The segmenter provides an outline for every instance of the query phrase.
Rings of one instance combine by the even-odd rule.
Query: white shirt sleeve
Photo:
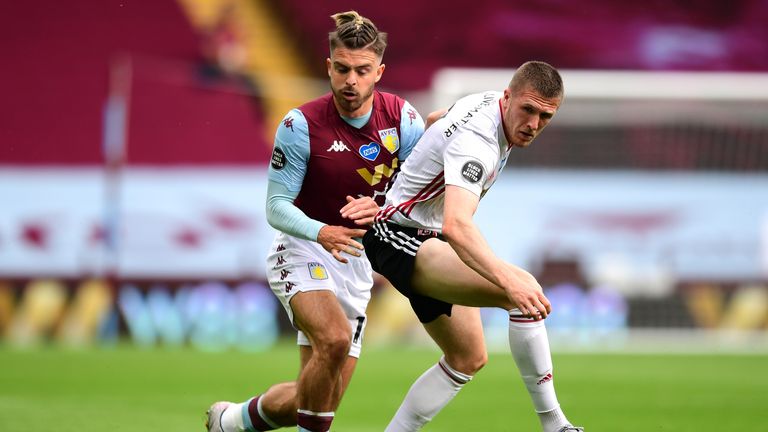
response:
[[[483,188],[490,174],[495,168],[498,161],[498,151],[481,136],[474,133],[469,132],[449,141],[444,153],[444,177],[446,185],[452,185],[461,187],[470,191],[479,197],[482,195]]]

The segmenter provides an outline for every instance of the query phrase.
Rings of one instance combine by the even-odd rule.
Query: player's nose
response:
[[[354,72],[350,72],[347,76],[346,83],[347,85],[352,86],[356,85],[357,81],[357,77],[355,73]]]

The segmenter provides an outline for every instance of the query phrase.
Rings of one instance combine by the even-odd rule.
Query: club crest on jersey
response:
[[[328,279],[327,271],[323,265],[317,262],[309,262],[308,267],[311,278],[317,280],[323,280]]]
[[[371,161],[375,161],[378,156],[380,152],[380,146],[376,143],[372,142],[368,144],[361,146],[359,150],[359,154],[365,159]]]
[[[387,129],[378,131],[382,144],[392,155],[399,150],[400,146],[399,138],[397,132],[397,128],[391,128]]]

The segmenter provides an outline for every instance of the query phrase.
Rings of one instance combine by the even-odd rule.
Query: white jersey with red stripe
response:
[[[388,221],[404,226],[441,232],[443,221],[444,193],[446,184],[462,187],[482,197],[495,181],[506,162],[510,149],[503,130],[501,107],[502,92],[490,91],[470,95],[459,99],[444,116],[427,129],[415,146],[387,193],[385,205],[376,217],[378,222]]]

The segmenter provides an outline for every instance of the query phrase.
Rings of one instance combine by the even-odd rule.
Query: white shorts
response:
[[[359,257],[343,255],[350,261],[346,264],[340,263],[318,243],[296,238],[278,231],[267,258],[267,277],[270,287],[285,309],[291,322],[295,328],[293,312],[290,305],[290,300],[296,293],[320,290],[328,290],[334,293],[349,321],[352,332],[352,341],[349,355],[357,358],[360,354],[366,319],[366,309],[370,299],[373,282],[371,265],[364,253]],[[298,345],[310,346],[310,342],[303,332],[298,331]]]

